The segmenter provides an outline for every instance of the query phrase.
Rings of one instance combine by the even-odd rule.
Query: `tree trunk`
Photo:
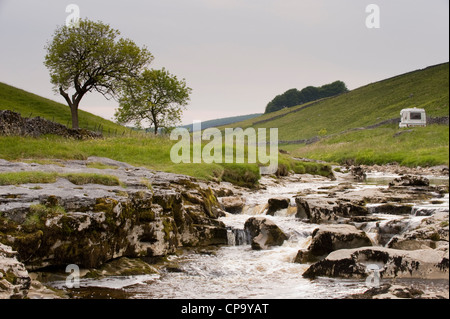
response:
[[[152,106],[151,113],[152,118],[151,120],[153,123],[155,127],[154,132],[155,135],[158,135],[158,123],[159,123],[157,119],[157,113],[156,113],[154,108]]]
[[[64,91],[62,87],[60,87],[59,90],[60,94],[63,96],[67,103],[71,111],[72,123],[72,128],[79,130],[78,111],[79,102],[81,99],[82,95],[80,95],[76,99],[74,94],[73,98],[73,102],[70,98],[68,94]]]
[[[78,105],[75,105],[75,104],[70,107],[71,111],[72,123],[72,129],[74,129],[78,130],[79,128],[78,111]]]

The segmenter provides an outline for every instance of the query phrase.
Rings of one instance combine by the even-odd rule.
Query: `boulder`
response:
[[[357,201],[351,201],[329,198],[309,198],[307,199],[299,197],[295,198],[297,209],[296,218],[307,219],[313,223],[334,222],[340,217],[363,216],[368,215],[368,209],[364,205],[364,203]]]
[[[288,208],[290,204],[290,199],[288,198],[276,197],[278,198],[272,198],[268,200],[268,208],[267,215],[271,215],[272,216],[279,210]]]
[[[251,243],[252,249],[257,250],[267,249],[273,246],[281,246],[288,237],[274,222],[266,218],[260,217],[252,217],[245,222],[244,229],[249,235],[251,239]]]
[[[367,270],[369,265],[374,266],[379,269],[380,278],[405,278],[428,279],[448,279],[449,273],[449,263],[448,250],[430,250],[432,249],[409,251],[399,250],[381,247],[362,247],[354,249],[344,249],[335,251],[329,254],[325,259],[313,264],[304,272],[303,277],[308,278],[314,278],[319,276],[349,278],[363,278],[367,277],[369,272]]]
[[[385,221],[381,221],[377,223],[373,231],[377,233],[377,244],[384,246],[395,236],[402,233],[406,230],[410,223],[410,219],[407,217],[403,217],[403,218]],[[416,248],[419,249],[424,249],[422,248]]]
[[[347,249],[368,246],[373,246],[371,241],[364,231],[358,230],[355,226],[349,225],[339,224],[337,225],[322,225],[313,231],[311,243],[307,250],[305,251],[300,250],[297,255],[295,262],[302,263],[313,262],[329,254],[330,252],[341,249]]]
[[[391,182],[389,183],[389,187],[396,187],[415,186],[429,186],[429,181],[426,177],[413,175],[405,175],[395,179]]]
[[[245,200],[241,197],[237,196],[231,196],[229,197],[223,197],[221,198],[221,202],[225,211],[231,214],[241,214],[245,204]]]
[[[369,213],[374,214],[382,214],[401,215],[410,215],[412,211],[413,207],[413,205],[409,204],[399,204],[390,203],[386,204],[380,204],[372,206],[369,207]]]
[[[18,255],[17,252],[13,251],[11,247],[4,245],[0,243],[0,299],[22,299],[27,297],[28,290],[30,287],[31,279],[23,263],[19,262],[17,259]]]
[[[351,174],[354,176],[355,181],[360,182],[364,182],[366,179],[366,174],[364,168],[360,166],[352,166],[350,169]]]

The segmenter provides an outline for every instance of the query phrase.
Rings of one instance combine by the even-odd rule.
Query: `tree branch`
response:
[[[68,104],[69,108],[72,108],[73,104],[71,100],[70,99],[69,95],[61,88],[63,87],[60,87],[59,90],[59,92],[64,98]]]

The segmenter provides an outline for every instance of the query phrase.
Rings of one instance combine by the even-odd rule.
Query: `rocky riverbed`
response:
[[[108,262],[123,257],[160,257],[175,253],[180,248],[227,244],[227,232],[224,224],[217,219],[225,213],[220,209],[215,192],[207,185],[185,176],[157,172],[102,158],[90,158],[86,161],[58,161],[52,164],[16,163],[0,160],[0,172],[25,172],[92,173],[113,175],[119,178],[121,185],[109,186],[96,184],[76,185],[61,177],[54,183],[0,186],[0,257],[0,274],[2,297],[26,297],[32,281],[25,274],[29,271],[57,269],[73,264],[85,269],[96,269]],[[91,163],[101,164],[108,169],[88,168]]]
[[[121,185],[111,186],[94,184],[76,185],[63,178],[51,183],[0,186],[0,298],[302,298],[448,298],[448,232],[448,167],[410,169],[394,166],[336,168],[333,179],[307,175],[291,175],[283,178],[263,177],[258,191],[239,188],[227,183],[205,183],[186,176],[158,172],[103,158],[92,157],[84,161],[57,161],[43,165],[30,162],[23,163],[0,160],[0,172],[38,171],[64,173],[95,173],[117,176]],[[80,288],[67,289],[66,265],[75,265],[80,268]],[[380,287],[368,287],[364,281],[375,272],[380,278]]]

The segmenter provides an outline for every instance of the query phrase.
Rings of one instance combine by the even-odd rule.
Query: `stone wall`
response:
[[[24,118],[18,113],[8,110],[0,110],[0,135],[11,136],[25,136],[38,137],[42,135],[51,134],[78,139],[101,138],[102,134],[82,129],[76,130],[67,128],[66,126],[39,117],[31,118]]]

